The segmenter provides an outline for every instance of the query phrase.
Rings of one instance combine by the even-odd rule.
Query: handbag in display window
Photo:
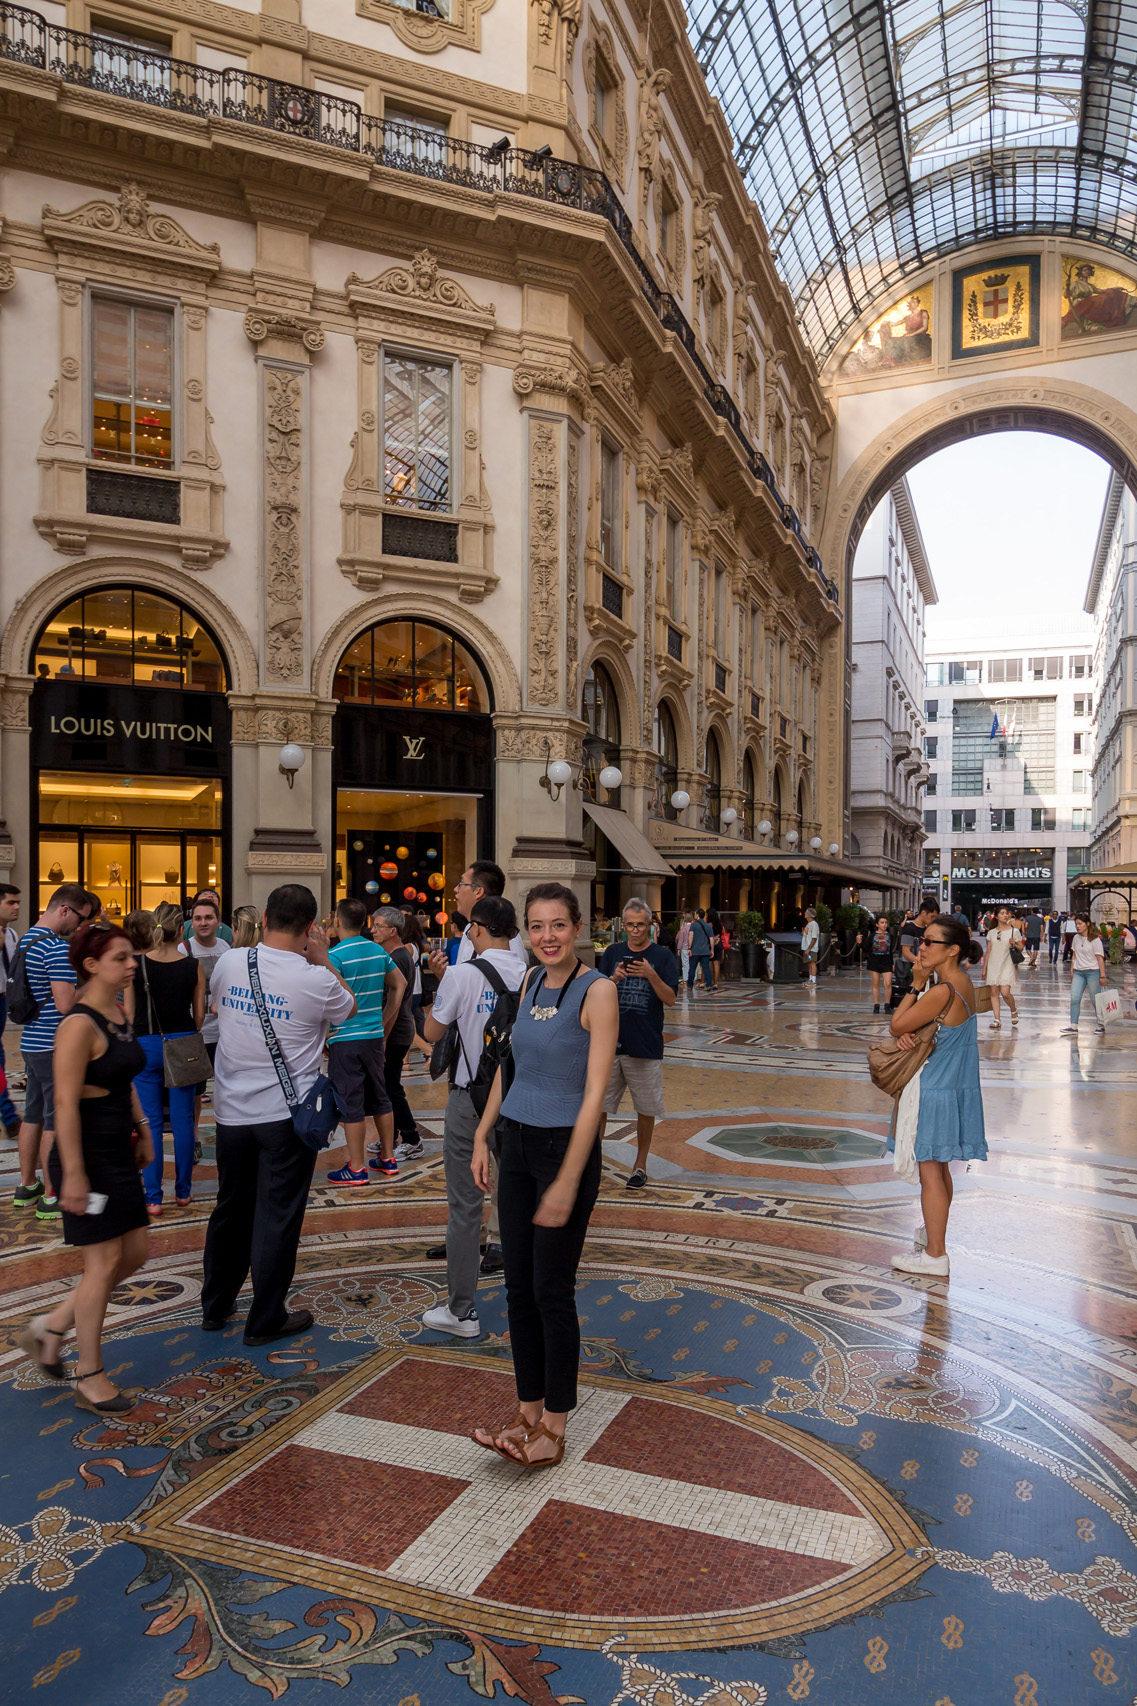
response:
[[[1102,991],[1095,998],[1095,1006],[1099,1022],[1104,1025],[1120,1018],[1122,1010],[1120,996],[1114,991]]]
[[[319,1151],[327,1147],[332,1134],[340,1122],[340,1115],[330,1078],[319,1073],[303,1100],[298,1097],[267,1011],[257,963],[257,950],[254,946],[248,953],[248,968],[251,993],[266,1044],[297,1136],[311,1149]]]
[[[167,1038],[160,1025],[156,1025],[146,964],[146,957],[142,954],[140,961],[146,991],[150,1033],[159,1035],[162,1039],[163,1067],[164,1082],[167,1088],[183,1088],[205,1083],[212,1071],[206,1047],[200,1032],[185,1036]]]

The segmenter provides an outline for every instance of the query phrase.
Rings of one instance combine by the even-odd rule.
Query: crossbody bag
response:
[[[156,1024],[145,953],[140,959],[147,1002],[150,1035],[158,1034],[162,1041],[163,1071],[165,1085],[169,1088],[186,1088],[205,1083],[212,1071],[207,1051],[200,1032],[196,1031],[189,1035],[167,1038],[160,1024]]]
[[[331,1082],[326,1075],[319,1073],[303,1099],[298,1097],[267,1010],[257,964],[257,950],[254,946],[248,953],[248,965],[251,994],[267,1047],[297,1136],[310,1148],[317,1151],[326,1148],[340,1118]]]

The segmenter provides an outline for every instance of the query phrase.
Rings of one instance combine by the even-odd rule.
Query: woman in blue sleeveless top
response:
[[[575,1405],[580,1339],[574,1285],[590,1216],[598,1194],[601,1168],[599,1124],[618,1039],[619,1017],[616,986],[578,960],[574,947],[582,917],[574,893],[562,884],[545,883],[529,891],[525,907],[526,927],[539,967],[527,973],[512,1034],[513,1080],[503,1101],[500,1069],[476,1134],[472,1170],[481,1189],[490,1190],[489,1138],[497,1124],[500,1147],[498,1205],[511,1342],[519,1403],[517,1419],[499,1427],[475,1430],[476,1442],[527,1468],[550,1466],[562,1460],[567,1415]]]
[[[955,1160],[985,1160],[987,1153],[980,1083],[975,989],[966,969],[980,954],[963,919],[939,913],[926,928],[913,974],[912,989],[897,1009],[889,1028],[901,1047],[916,1047],[912,1033],[934,1019],[941,1021],[933,1051],[920,1071],[914,1157],[919,1166],[925,1248],[893,1257],[891,1267],[909,1273],[946,1277],[951,1269],[944,1242],[953,1192],[950,1163]],[[934,975],[937,981],[927,994],[922,994]]]

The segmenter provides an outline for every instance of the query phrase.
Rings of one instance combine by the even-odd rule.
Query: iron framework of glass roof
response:
[[[935,258],[979,242],[1029,234],[1065,234],[1137,257],[1137,9],[1132,0],[797,0],[687,0],[694,50],[734,134],[739,165],[767,226],[776,263],[795,300],[803,334],[820,363],[858,316]]]

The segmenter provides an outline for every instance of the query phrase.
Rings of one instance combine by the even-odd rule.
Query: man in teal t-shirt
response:
[[[379,1178],[395,1176],[393,1112],[384,1077],[384,1029],[396,1019],[407,981],[385,949],[364,933],[368,920],[366,906],[356,899],[341,900],[336,910],[339,940],[329,953],[329,961],[356,998],[355,1014],[328,1034],[329,1073],[346,1133],[348,1162],[328,1175],[329,1182],[343,1186],[367,1186],[371,1181],[365,1154],[365,1119],[375,1118],[382,1156],[375,1165]]]

